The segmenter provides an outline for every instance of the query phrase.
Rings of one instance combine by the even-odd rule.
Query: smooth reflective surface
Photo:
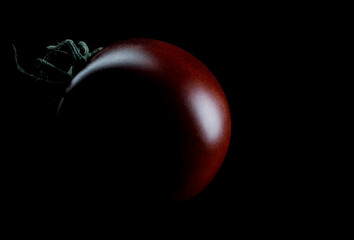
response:
[[[95,61],[90,64],[71,81],[71,88],[75,85],[83,78],[89,73],[90,74],[96,71],[101,71],[104,69],[117,67],[124,68],[124,67],[128,68],[132,67],[136,68],[137,67],[143,69],[154,69],[158,67],[158,63],[152,55],[144,52],[142,48],[138,46],[134,46],[130,47],[122,48],[115,49],[105,54],[105,57],[99,58]]]
[[[203,137],[207,140],[208,143],[213,144],[221,137],[223,125],[223,121],[222,112],[218,103],[214,96],[213,96],[207,91],[201,88],[197,88],[191,95],[191,103],[193,110],[195,114],[195,117],[200,124],[201,129]]]

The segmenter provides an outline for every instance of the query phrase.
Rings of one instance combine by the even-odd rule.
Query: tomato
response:
[[[64,142],[73,159],[69,166],[81,174],[82,181],[87,183],[88,188],[103,189],[113,195],[121,198],[157,201],[162,199],[175,202],[187,201],[200,192],[212,181],[222,164],[226,155],[231,135],[231,122],[229,106],[225,95],[220,85],[214,76],[203,63],[186,51],[169,43],[148,39],[130,39],[110,45],[97,54],[87,66],[75,76],[62,99],[58,112],[58,117]]]

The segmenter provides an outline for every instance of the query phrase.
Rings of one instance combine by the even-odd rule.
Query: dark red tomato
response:
[[[95,56],[92,60],[73,80],[59,108],[58,117],[62,124],[63,142],[68,142],[67,149],[76,153],[70,165],[75,171],[82,173],[81,178],[90,179],[89,188],[101,189],[121,198],[157,201],[161,200],[186,201],[200,192],[210,183],[223,163],[229,145],[231,130],[231,123],[229,107],[224,92],[216,79],[203,63],[189,53],[173,45],[161,41],[146,39],[131,39],[108,46]]]

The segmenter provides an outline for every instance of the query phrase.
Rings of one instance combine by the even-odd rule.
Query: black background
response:
[[[54,228],[53,232],[60,232],[88,222],[96,227],[101,224],[120,233],[129,227],[137,232],[156,234],[166,229],[168,236],[177,234],[190,235],[189,230],[196,236],[213,234],[242,239],[268,238],[294,236],[315,238],[323,234],[332,234],[337,239],[350,239],[353,227],[353,199],[351,195],[353,187],[352,153],[348,155],[350,144],[349,93],[347,77],[339,75],[337,65],[328,64],[334,53],[341,50],[329,48],[337,40],[343,38],[341,24],[346,22],[346,15],[342,14],[341,18],[334,17],[331,12],[321,13],[320,6],[310,7],[280,6],[240,5],[169,3],[162,4],[121,3],[113,7],[104,3],[81,6],[70,6],[62,2],[54,6],[40,9],[33,5],[28,7],[34,11],[25,15],[18,11],[13,11],[13,20],[5,26],[6,54],[5,70],[8,74],[2,80],[2,119],[5,123],[2,130],[4,155],[2,159],[4,209],[9,217],[8,222],[17,224],[19,220],[28,224],[39,218],[38,225],[50,222],[71,223],[59,230]],[[172,210],[161,212],[138,210],[128,214],[121,211],[126,206],[117,206],[101,212],[93,207],[81,209],[63,209],[43,192],[47,168],[51,166],[50,161],[60,154],[60,145],[52,139],[54,107],[47,100],[41,88],[30,82],[16,71],[13,61],[11,43],[16,45],[23,62],[41,56],[40,48],[68,38],[78,41],[84,41],[93,48],[132,37],[153,38],[174,44],[188,51],[201,60],[214,74],[223,88],[230,104],[232,123],[232,138],[225,162],[215,179],[204,191],[189,202]]]

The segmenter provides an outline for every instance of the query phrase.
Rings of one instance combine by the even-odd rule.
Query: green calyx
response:
[[[38,81],[39,81],[51,84],[56,84],[65,85],[69,84],[74,76],[85,67],[92,57],[99,52],[103,48],[98,48],[90,52],[88,47],[86,43],[81,41],[76,45],[72,40],[68,39],[61,42],[56,45],[51,45],[46,48],[50,51],[42,58],[37,58],[36,65],[39,70],[37,74],[32,74],[27,72],[19,65],[18,60],[17,51],[14,45],[13,46],[15,54],[15,62],[18,70],[24,74]]]

